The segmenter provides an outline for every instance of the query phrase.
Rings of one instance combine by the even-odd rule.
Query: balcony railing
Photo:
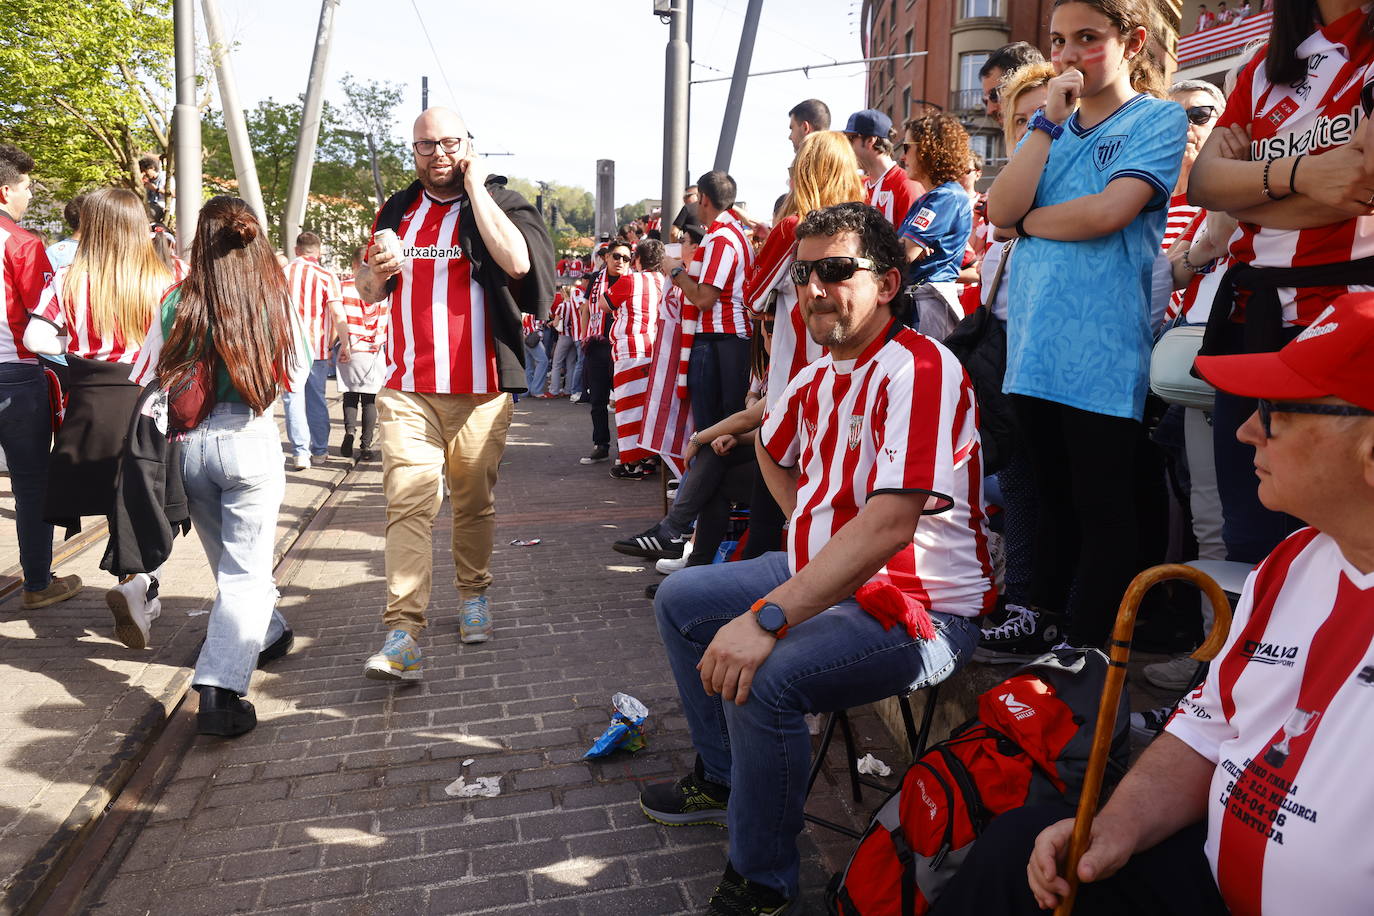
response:
[[[1180,68],[1222,59],[1238,53],[1251,41],[1264,38],[1268,35],[1273,13],[1261,12],[1223,26],[1219,26],[1182,36],[1177,42],[1177,61]]]
[[[958,89],[951,92],[949,109],[953,113],[970,112],[982,114],[984,108],[982,90],[981,88]]]

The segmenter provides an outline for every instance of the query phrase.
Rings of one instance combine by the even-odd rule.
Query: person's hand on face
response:
[[[471,195],[477,189],[484,188],[489,173],[482,158],[477,154],[472,140],[467,140],[459,153],[460,157],[455,165],[463,176],[465,190]]]
[[[1062,70],[1059,75],[1050,80],[1047,86],[1048,90],[1045,107],[1045,116],[1057,124],[1063,124],[1076,109],[1083,93],[1084,83],[1084,73],[1073,67],[1064,67],[1060,64],[1055,65]]]

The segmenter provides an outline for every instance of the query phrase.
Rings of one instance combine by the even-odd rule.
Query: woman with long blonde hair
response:
[[[769,407],[785,390],[794,375],[824,353],[824,349],[810,338],[797,306],[797,292],[788,272],[795,258],[797,224],[811,212],[845,202],[865,202],[867,195],[853,148],[847,134],[837,131],[819,131],[809,134],[798,149],[791,171],[791,190],[779,208],[777,223],[769,234],[744,285],[746,305],[757,319],[772,311],[771,354],[764,386]],[[750,532],[745,557],[752,558],[780,548],[784,517],[760,475],[756,473],[751,502]]]
[[[117,471],[140,387],[129,381],[130,365],[136,361],[160,299],[175,279],[150,242],[148,215],[142,198],[127,189],[104,188],[86,195],[81,209],[81,241],[71,264],[56,271],[24,333],[25,346],[39,354],[65,357],[69,372],[69,397],[63,422],[54,439],[45,509],[46,521],[79,531],[82,517],[109,515],[113,509]],[[106,593],[114,617],[116,637],[130,648],[146,648],[148,623],[160,613],[155,574],[143,573],[127,578]]]

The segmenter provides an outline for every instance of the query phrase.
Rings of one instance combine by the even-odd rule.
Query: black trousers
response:
[[[584,342],[584,382],[590,394],[593,446],[609,447],[611,439],[608,418],[608,407],[613,381],[612,349],[609,339],[592,339]]]
[[[1015,395],[1011,396],[1035,480],[1039,509],[1034,547],[1030,599],[1036,606],[1066,613],[1069,641],[1078,646],[1100,646],[1108,639],[1123,592],[1141,566],[1138,463],[1145,436],[1143,425],[1135,420],[1104,415],[1037,398]]]
[[[1224,916],[1227,912],[1203,851],[1206,825],[1199,823],[1176,833],[1159,844],[1132,857],[1122,869],[1106,880],[1080,885],[1074,909],[1075,916]],[[1030,892],[1026,870],[1035,839],[1044,828],[1075,813],[1067,804],[1049,804],[1016,809],[999,816],[983,833],[953,879],[946,886],[928,916],[970,916],[974,914],[996,914],[1000,916],[1045,916]]]
[[[763,477],[761,469],[755,461],[750,506],[748,537],[741,559],[753,559],[766,553],[785,549],[783,542],[783,526],[786,520],[780,507],[772,495]]]
[[[342,406],[343,423],[345,434],[353,435],[357,426],[358,415],[361,407],[362,424],[359,444],[362,449],[370,449],[373,440],[376,421],[375,393],[350,392],[343,393]]]

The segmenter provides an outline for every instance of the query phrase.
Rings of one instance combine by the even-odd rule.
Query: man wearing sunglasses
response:
[[[385,643],[365,664],[366,677],[383,680],[416,680],[421,676],[419,648],[414,638],[425,628],[432,581],[432,528],[442,501],[441,478],[448,481],[453,519],[453,553],[460,604],[459,637],[466,644],[491,639],[492,617],[485,593],[492,580],[490,565],[495,523],[493,491],[512,413],[510,393],[526,391],[522,313],[546,320],[554,289],[554,252],[541,216],[522,196],[505,188],[503,178],[489,178],[461,117],[450,109],[430,108],[415,121],[412,147],[418,181],[389,198],[376,218],[373,241],[355,281],[359,296],[372,303],[390,296],[389,374],[377,399],[387,509]],[[381,230],[392,230],[401,250],[375,241]]]
[[[1367,914],[1374,887],[1374,849],[1366,840],[1373,793],[1363,764],[1374,751],[1374,732],[1368,727],[1374,698],[1374,356],[1374,293],[1340,295],[1300,336],[1277,352],[1197,358],[1198,371],[1221,390],[1258,400],[1259,407],[1238,431],[1239,440],[1254,447],[1260,498],[1268,508],[1297,516],[1310,525],[1282,541],[1245,583],[1228,639],[1203,685],[1183,699],[1177,712],[1122,781],[1094,821],[1089,845],[1079,865],[1078,913],[1301,913],[1315,908],[1326,916]],[[1040,806],[1010,812],[992,823],[941,897],[938,913],[1031,914],[1053,907],[1068,889],[1058,870],[1073,827],[1072,809]]]
[[[688,567],[668,577],[656,593],[655,611],[698,757],[695,771],[674,783],[645,786],[640,806],[655,821],[671,825],[714,824],[729,826],[729,866],[710,903],[710,913],[779,913],[799,896],[798,834],[802,827],[811,744],[803,714],[849,708],[940,681],[969,658],[980,634],[975,619],[995,603],[983,516],[981,458],[972,387],[960,364],[943,346],[902,325],[897,318],[904,258],[894,229],[880,212],[864,204],[846,203],[810,213],[797,227],[798,249],[792,278],[809,335],[829,352],[797,374],[766,414],[757,441],[758,460],[771,492],[791,519],[787,550],[729,564]],[[898,609],[895,620],[864,610],[874,589]]]

